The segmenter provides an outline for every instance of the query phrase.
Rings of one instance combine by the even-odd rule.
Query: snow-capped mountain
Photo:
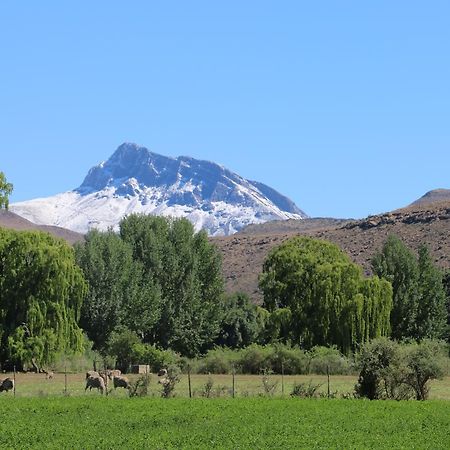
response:
[[[77,189],[50,197],[15,203],[9,207],[15,213],[37,224],[54,225],[84,233],[93,228],[105,230],[109,227],[116,228],[123,217],[132,213],[140,213],[188,218],[198,230],[205,228],[210,235],[230,235],[249,224],[284,219],[301,219],[307,217],[293,202],[273,189],[261,183],[247,180],[216,163],[185,157],[171,158],[151,152],[147,148],[130,143],[123,143],[108,160],[92,168],[81,185]]]

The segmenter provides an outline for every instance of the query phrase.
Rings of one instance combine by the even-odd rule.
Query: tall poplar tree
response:
[[[425,245],[420,246],[418,258],[397,236],[389,236],[381,251],[372,258],[372,267],[375,274],[391,282],[393,287],[393,306],[391,317],[392,338],[400,340],[405,339],[412,339],[421,340],[427,338],[440,338],[445,336],[446,297],[442,271],[435,266]]]

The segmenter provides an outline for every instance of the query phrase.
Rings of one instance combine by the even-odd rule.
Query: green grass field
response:
[[[17,398],[2,396],[0,400],[0,447],[21,449],[30,448],[69,448],[84,449],[99,448],[203,449],[210,448],[239,449],[343,448],[348,449],[381,448],[450,449],[450,401],[408,402],[321,399],[241,398],[198,399],[178,398],[171,399],[147,398],[107,398],[77,397]]]

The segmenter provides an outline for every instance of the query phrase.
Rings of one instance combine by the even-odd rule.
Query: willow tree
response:
[[[37,365],[50,364],[58,353],[72,353],[82,350],[82,330],[77,326],[86,286],[81,270],[76,266],[73,249],[62,240],[58,240],[45,233],[35,232],[19,232],[0,228],[0,362],[4,365],[15,365],[19,368],[30,365],[34,361]]]
[[[337,345],[344,353],[353,350],[358,344],[377,337],[389,335],[390,329],[389,319],[392,306],[392,288],[390,283],[377,277],[365,278],[360,267],[350,261],[349,257],[332,243],[305,237],[295,237],[287,241],[272,251],[264,263],[263,272],[260,277],[260,286],[264,294],[264,305],[273,315],[280,309],[289,309],[290,315],[288,330],[281,338],[309,348],[315,345]]]

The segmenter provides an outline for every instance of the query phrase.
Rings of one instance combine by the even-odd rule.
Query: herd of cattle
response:
[[[89,388],[90,391],[93,388],[97,388],[102,394],[105,392],[108,380],[112,381],[115,389],[119,387],[129,389],[130,385],[128,378],[122,375],[120,370],[109,370],[101,372],[91,371],[86,372],[86,384],[85,391]]]
[[[107,370],[98,372],[93,370],[86,372],[86,383],[85,390],[95,388],[99,390],[102,395],[105,392],[108,385],[108,381],[112,381],[114,389],[121,388],[130,389],[130,380],[125,376],[123,376],[120,370]],[[0,382],[0,392],[7,392],[14,389],[14,379],[10,378],[7,378]],[[167,369],[162,369],[157,373],[160,378],[159,383],[164,384],[167,374]],[[53,372],[46,372],[46,378],[49,379],[53,378]]]

